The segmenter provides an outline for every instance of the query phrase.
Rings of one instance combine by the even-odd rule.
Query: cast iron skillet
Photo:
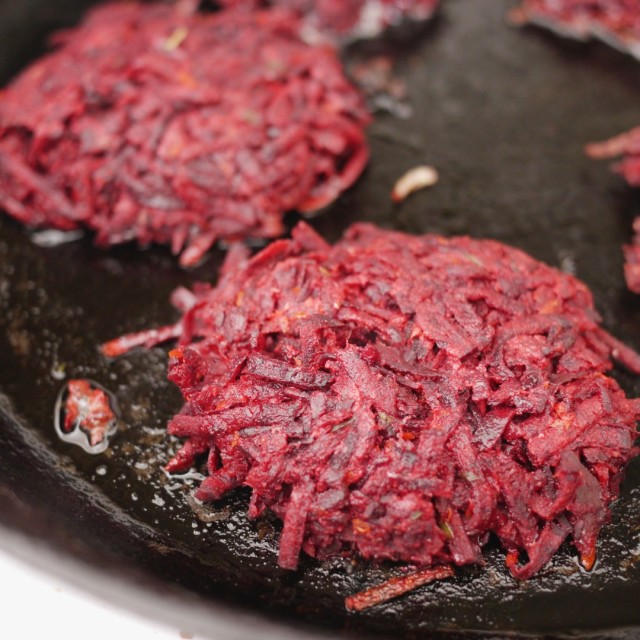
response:
[[[219,250],[199,269],[185,273],[164,248],[141,251],[127,245],[107,252],[94,249],[89,238],[53,248],[38,247],[25,229],[2,215],[0,222],[0,389],[5,398],[0,419],[0,521],[51,543],[56,547],[137,584],[142,577],[153,594],[180,585],[179,609],[190,593],[211,604],[203,619],[214,627],[217,612],[259,612],[281,629],[300,628],[336,636],[422,638],[473,634],[499,638],[511,633],[556,636],[572,633],[637,637],[640,632],[640,460],[631,465],[611,524],[601,534],[598,566],[589,574],[582,571],[568,545],[537,578],[518,584],[508,576],[500,548],[489,545],[486,567],[462,570],[454,580],[423,588],[402,599],[359,615],[346,614],[343,597],[385,579],[394,568],[340,560],[322,564],[306,558],[296,573],[276,568],[277,522],[249,522],[245,516],[247,496],[240,491],[200,519],[186,501],[195,479],[167,477],[160,469],[177,444],[164,436],[165,421],[181,406],[177,392],[164,379],[165,353],[161,348],[109,362],[100,356],[96,346],[113,336],[175,320],[167,298],[174,287],[213,278],[224,254]],[[582,145],[632,127],[640,122],[640,64],[601,45],[564,42],[535,30],[516,31],[503,24],[508,0],[446,0],[440,17],[428,28],[348,50],[349,60],[382,53],[393,55],[408,86],[415,114],[405,121],[381,113],[369,131],[373,157],[365,176],[349,193],[312,223],[324,235],[334,241],[351,222],[365,220],[411,232],[466,233],[508,242],[551,264],[574,270],[592,289],[608,330],[640,349],[640,299],[624,290],[620,245],[629,239],[631,219],[640,209],[640,199],[603,165],[584,158]],[[65,378],[91,377],[116,395],[122,412],[120,429],[107,453],[93,456],[56,438],[52,410]],[[42,49],[45,32],[77,20],[82,6],[70,0],[8,0],[0,6],[0,73],[4,82]],[[439,167],[441,183],[397,206],[388,196],[393,182],[404,170],[424,161]],[[614,373],[630,395],[640,396],[640,381],[619,370]],[[235,637],[253,637],[238,626]]]

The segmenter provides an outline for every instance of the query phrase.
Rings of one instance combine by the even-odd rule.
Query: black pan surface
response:
[[[590,574],[580,569],[572,549],[565,546],[549,566],[529,582],[517,583],[508,575],[500,548],[489,545],[486,567],[462,570],[454,580],[424,587],[403,598],[358,615],[346,614],[343,597],[392,576],[394,568],[339,560],[321,564],[306,557],[296,573],[276,568],[278,525],[272,521],[249,522],[244,514],[248,496],[241,492],[204,514],[195,514],[186,500],[197,479],[192,476],[170,478],[160,469],[178,443],[164,437],[165,422],[180,406],[180,396],[164,378],[166,352],[160,348],[108,362],[98,354],[97,345],[119,334],[175,321],[167,297],[176,286],[214,278],[224,252],[216,251],[202,267],[185,273],[164,248],[140,251],[130,245],[105,252],[93,248],[90,237],[52,248],[39,247],[25,229],[4,216],[0,217],[0,407],[0,522],[52,542],[56,547],[114,572],[140,571],[156,589],[173,584],[232,610],[260,612],[286,627],[296,625],[342,637],[429,638],[462,634],[496,638],[512,633],[551,637],[567,634],[640,637],[640,459],[631,464],[611,524],[601,533],[598,564]],[[353,221],[364,220],[407,231],[491,237],[518,246],[552,265],[571,270],[591,286],[606,327],[629,344],[640,349],[640,299],[624,290],[620,244],[628,241],[632,217],[640,212],[640,198],[605,166],[584,158],[582,146],[640,123],[640,64],[602,45],[565,42],[534,29],[518,31],[504,25],[508,0],[446,0],[439,18],[426,29],[393,33],[383,41],[349,48],[346,57],[351,61],[378,54],[391,54],[408,86],[413,115],[405,120],[379,113],[369,131],[373,160],[359,184],[311,224],[332,241]],[[88,376],[114,393],[121,408],[121,426],[105,454],[91,455],[55,436],[53,409],[65,379]],[[0,0],[0,73],[4,82],[42,49],[46,32],[77,20],[82,4],[59,0]],[[440,184],[395,206],[388,197],[393,183],[407,168],[427,162],[440,169]],[[618,370],[615,374],[630,395],[640,396],[640,380]]]

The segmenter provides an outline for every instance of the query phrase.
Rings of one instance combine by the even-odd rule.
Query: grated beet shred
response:
[[[169,359],[169,377],[180,389],[187,403],[169,425],[169,433],[187,441],[166,468],[173,473],[190,468],[199,456],[207,456],[208,475],[196,493],[199,500],[214,501],[240,485],[251,487],[250,518],[271,510],[283,521],[279,565],[294,570],[301,551],[321,559],[342,554],[401,561],[422,567],[482,563],[481,549],[493,532],[507,551],[507,564],[514,577],[527,579],[540,570],[569,537],[588,569],[594,564],[597,537],[618,491],[624,467],[633,455],[640,401],[628,399],[614,379],[606,375],[614,359],[639,374],[640,356],[601,329],[589,290],[581,282],[498,242],[428,235],[417,237],[357,223],[332,247],[302,222],[289,240],[277,241],[250,259],[242,248],[231,251],[217,286],[201,285],[192,291],[177,290],[173,302],[185,313],[179,323],[160,332],[143,332],[104,344],[103,353],[114,357],[137,345],[152,345],[173,335],[179,340]],[[433,575],[407,577],[406,588]],[[352,608],[380,600],[376,592]],[[403,584],[391,584],[382,591],[402,592]]]
[[[79,27],[55,35],[56,50],[37,61],[7,87],[0,101],[0,206],[26,225],[67,230],[86,227],[96,232],[95,241],[101,247],[137,239],[139,244],[168,243],[186,266],[196,263],[216,240],[275,237],[283,232],[282,217],[287,210],[310,212],[328,205],[356,180],[369,160],[364,130],[370,118],[357,90],[347,81],[334,49],[310,46],[300,41],[298,17],[284,10],[198,14],[186,12],[185,5],[124,3],[107,4],[91,11]]]

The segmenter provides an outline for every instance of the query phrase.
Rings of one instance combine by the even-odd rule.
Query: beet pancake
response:
[[[53,39],[58,49],[35,62],[6,89],[0,99],[0,207],[29,226],[69,230],[84,226],[96,232],[95,240],[100,247],[136,239],[141,246],[167,242],[185,265],[195,264],[215,241],[275,237],[283,232],[282,217],[287,210],[314,211],[330,203],[359,177],[369,157],[363,129],[370,119],[359,94],[345,78],[338,58],[331,48],[309,46],[298,39],[299,23],[294,13],[278,10],[250,13],[193,14],[168,4],[107,4],[90,12],[80,26],[59,34]]]
[[[295,569],[301,550],[320,559],[343,554],[407,562],[419,566],[482,563],[481,549],[493,532],[505,547],[509,569],[518,578],[529,578],[545,565],[565,539],[571,539],[588,569],[595,562],[596,540],[618,490],[625,465],[633,455],[640,401],[627,399],[617,382],[606,374],[614,359],[640,373],[640,357],[601,329],[589,290],[578,280],[498,242],[428,235],[417,237],[357,223],[332,247],[302,222],[291,239],[277,241],[251,259],[239,248],[230,253],[218,286],[176,291],[173,301],[185,314],[175,326],[116,339],[102,348],[113,357],[137,345],[149,346],[175,336],[179,343],[170,353],[169,377],[180,389],[187,404],[171,421],[168,432],[187,441],[167,467],[171,471],[187,470],[199,456],[207,456],[208,475],[195,496],[213,502],[238,486],[251,487],[249,514],[253,519],[268,509],[283,520],[279,565]]]

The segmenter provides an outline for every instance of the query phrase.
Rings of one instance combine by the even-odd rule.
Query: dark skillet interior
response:
[[[129,331],[172,322],[176,317],[167,300],[174,287],[213,278],[224,254],[219,250],[197,271],[183,272],[165,249],[140,251],[130,245],[105,252],[93,248],[89,238],[54,248],[36,247],[26,230],[4,216],[0,220],[0,390],[7,398],[0,431],[0,520],[52,539],[61,548],[105,565],[132,565],[166,584],[179,584],[203,596],[262,611],[279,620],[361,636],[430,637],[432,631],[478,630],[557,634],[573,630],[607,633],[617,627],[632,627],[630,638],[640,632],[640,459],[631,465],[612,522],[601,534],[598,565],[589,575],[579,569],[572,549],[567,546],[539,576],[525,583],[515,583],[505,570],[503,553],[494,545],[487,550],[487,567],[461,571],[455,580],[421,589],[400,600],[359,615],[346,614],[343,597],[386,578],[393,569],[339,560],[324,564],[304,558],[297,573],[276,568],[277,523],[245,519],[246,495],[238,494],[213,510],[222,519],[202,523],[185,501],[195,480],[168,477],[160,470],[177,444],[164,436],[164,423],[180,405],[179,395],[164,378],[166,354],[161,348],[108,362],[96,350],[101,342]],[[620,245],[629,239],[632,217],[640,211],[640,198],[605,166],[584,158],[582,146],[640,123],[640,64],[601,45],[563,42],[536,30],[517,31],[503,24],[508,0],[447,0],[436,23],[407,39],[397,34],[382,42],[349,49],[351,60],[368,54],[391,53],[408,84],[415,115],[405,121],[379,114],[369,132],[373,155],[370,167],[355,188],[311,224],[333,241],[352,221],[365,220],[411,232],[466,233],[511,243],[553,265],[572,269],[591,286],[608,330],[640,349],[640,300],[624,290]],[[94,456],[55,438],[52,407],[64,382],[61,378],[90,377],[117,395],[123,420],[108,452]],[[43,35],[78,18],[81,3],[58,0],[0,0],[0,72],[4,82],[43,49]],[[393,206],[388,192],[404,170],[424,161],[439,167],[441,183]],[[631,395],[640,396],[640,381],[618,370],[615,374]]]

